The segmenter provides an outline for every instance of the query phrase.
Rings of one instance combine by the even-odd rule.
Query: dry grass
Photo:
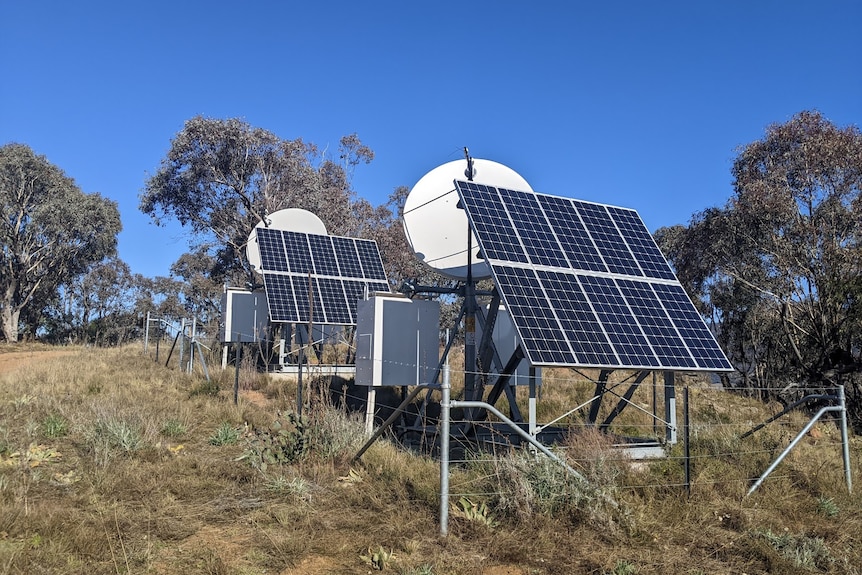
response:
[[[577,484],[544,459],[523,453],[501,458],[477,457],[471,465],[453,468],[450,536],[438,536],[439,465],[379,441],[353,466],[349,461],[362,439],[362,424],[326,402],[313,402],[308,410],[308,450],[290,464],[255,467],[245,457],[252,436],[295,407],[295,384],[243,372],[239,405],[232,404],[233,371],[213,370],[214,385],[155,363],[135,348],[117,350],[77,349],[73,355],[39,361],[0,376],[0,573],[148,573],[275,574],[368,573],[376,567],[403,575],[484,573],[490,575],[589,573],[599,574],[862,573],[860,497],[846,493],[834,428],[826,424],[804,441],[752,497],[745,497],[751,478],[759,475],[805,422],[798,417],[740,441],[739,433],[771,414],[764,406],[700,386],[692,387],[692,452],[694,456],[691,497],[685,495],[679,445],[664,460],[634,466],[609,446],[605,436],[593,433],[572,434],[563,456],[590,481],[589,487]],[[542,397],[548,415],[591,395],[592,382],[557,371],[548,374]],[[635,413],[621,416],[620,428],[633,431],[651,429],[652,422]],[[860,442],[853,439],[853,478],[859,478]],[[647,389],[633,401],[649,402]]]

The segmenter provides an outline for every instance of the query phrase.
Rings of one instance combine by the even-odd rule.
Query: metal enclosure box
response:
[[[439,361],[439,325],[440,305],[437,301],[414,300],[394,294],[384,294],[376,293],[368,300],[359,301],[357,311],[356,352],[356,384],[367,386],[407,386],[431,382]]]
[[[502,366],[505,366],[507,362],[516,349],[519,342],[518,336],[510,315],[505,306],[500,305],[492,334],[492,339],[499,355]],[[524,357],[508,381],[512,385],[529,385],[529,361]],[[476,336],[477,344],[481,341],[482,335],[481,323],[477,322],[476,329]],[[536,384],[540,386],[542,372],[541,367],[535,367]],[[486,306],[485,311],[486,318],[489,311]],[[495,368],[494,373],[499,373]]]
[[[261,341],[268,325],[268,307],[265,292],[252,292],[248,290],[236,288],[225,288],[221,301],[220,342],[238,342],[247,343]]]

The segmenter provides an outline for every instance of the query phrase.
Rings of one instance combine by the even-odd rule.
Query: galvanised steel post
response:
[[[441,386],[442,397],[441,402],[440,439],[440,534],[444,536],[448,535],[449,489],[449,461],[450,427],[450,374],[448,360],[443,367],[443,376]]]
[[[845,393],[844,386],[838,386],[839,404],[841,409],[840,414],[840,424],[841,430],[843,458],[845,477],[848,489],[848,493],[852,493],[852,483],[850,463],[849,442],[848,436],[847,415],[845,399]]]

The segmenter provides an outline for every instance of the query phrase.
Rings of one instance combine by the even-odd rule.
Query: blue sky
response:
[[[839,126],[862,124],[862,3],[851,1],[682,1],[532,2],[516,1],[355,2],[87,1],[0,1],[0,144],[22,142],[64,170],[86,192],[98,192],[118,202],[124,226],[119,245],[120,255],[134,271],[149,276],[163,275],[188,245],[180,227],[157,228],[138,209],[138,197],[148,174],[154,173],[184,121],[196,115],[218,118],[238,117],[287,139],[299,138],[335,152],[340,137],[354,132],[376,152],[374,163],[357,168],[354,184],[358,194],[378,206],[397,185],[411,186],[435,166],[461,157],[466,145],[473,156],[501,162],[521,174],[536,191],[635,208],[651,230],[688,221],[694,212],[726,202],[732,192],[730,169],[737,147],[761,138],[768,124],[784,122],[803,109],[817,109]]]

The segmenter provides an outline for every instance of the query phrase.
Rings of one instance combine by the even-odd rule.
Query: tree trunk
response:
[[[12,306],[2,306],[2,312],[0,312],[0,319],[2,319],[2,333],[6,341],[10,343],[16,343],[18,340],[18,331],[20,310],[13,310]]]

